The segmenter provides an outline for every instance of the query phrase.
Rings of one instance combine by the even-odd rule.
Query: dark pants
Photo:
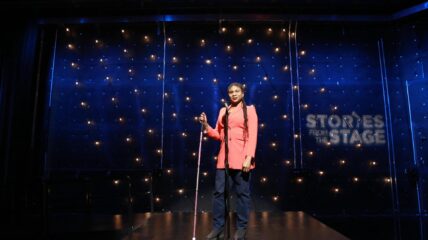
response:
[[[239,170],[229,170],[229,187],[234,186],[236,191],[237,199],[236,203],[237,221],[237,229],[247,228],[248,220],[250,209],[251,204],[250,187],[250,172],[246,173]],[[217,169],[216,172],[215,184],[215,188],[213,198],[213,226],[215,229],[219,229],[223,227],[225,223],[225,197],[224,193],[225,187],[225,169]],[[231,195],[229,190],[229,196]]]

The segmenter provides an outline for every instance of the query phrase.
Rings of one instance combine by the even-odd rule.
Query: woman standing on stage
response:
[[[225,183],[225,148],[224,135],[225,115],[227,109],[228,111],[228,146],[229,152],[228,156],[229,168],[229,177],[228,181],[230,186],[234,185],[237,197],[236,207],[237,217],[237,230],[234,235],[234,239],[244,239],[247,228],[251,202],[250,189],[250,180],[251,170],[255,168],[254,158],[257,142],[258,120],[256,110],[254,106],[247,106],[244,100],[244,86],[239,83],[231,83],[228,87],[228,95],[230,99],[230,106],[221,108],[215,128],[212,128],[208,123],[207,118],[205,113],[201,113],[199,120],[203,125],[206,134],[212,138],[221,141],[220,149],[217,160],[215,184],[215,188],[213,196],[213,229],[207,237],[207,239],[215,239],[223,237],[225,221],[225,201],[224,197]]]

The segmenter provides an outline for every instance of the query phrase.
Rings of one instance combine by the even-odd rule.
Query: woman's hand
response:
[[[251,163],[252,157],[250,156],[246,156],[246,158],[243,164],[243,166],[242,171],[245,172],[249,172],[250,170]]]
[[[204,112],[202,112],[199,117],[199,122],[202,124],[205,129],[208,127],[208,123],[206,115]]]

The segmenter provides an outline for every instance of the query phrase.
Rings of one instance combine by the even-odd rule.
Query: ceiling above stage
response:
[[[217,1],[203,0],[187,0],[183,1],[171,0],[24,0],[20,1],[12,0],[0,0],[0,12],[6,12],[12,10],[23,10],[39,14],[60,16],[61,15],[71,16],[84,14],[88,16],[122,15],[139,14],[205,14],[209,13],[216,14],[222,13],[239,14],[253,13],[262,14],[341,14],[345,15],[356,14],[391,14],[403,9],[426,2],[422,0],[221,0]]]

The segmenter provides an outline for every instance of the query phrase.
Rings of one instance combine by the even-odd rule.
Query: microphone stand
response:
[[[225,151],[225,182],[224,191],[225,211],[225,225],[224,234],[225,238],[223,239],[229,239],[230,233],[230,227],[229,206],[229,182],[228,184],[229,176],[229,168],[228,155],[229,151],[228,144],[228,122],[229,112],[228,105],[227,103],[225,104],[226,108],[225,116],[224,131]]]

